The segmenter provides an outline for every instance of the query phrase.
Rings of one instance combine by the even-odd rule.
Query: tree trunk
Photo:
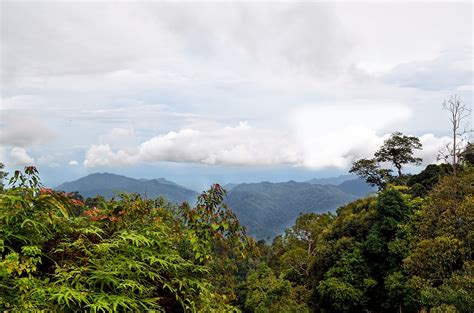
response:
[[[456,140],[457,138],[456,133],[456,129],[453,134],[453,163],[452,168],[453,166],[453,175],[456,176],[456,167],[457,169],[456,162],[457,162],[456,159]]]
[[[401,169],[401,165],[396,165],[398,172],[398,177],[401,177],[402,175]]]

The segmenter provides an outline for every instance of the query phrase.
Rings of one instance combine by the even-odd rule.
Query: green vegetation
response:
[[[220,312],[235,311],[236,286],[246,278],[239,272],[246,272],[252,255],[256,252],[252,239],[248,238],[232,212],[221,204],[225,191],[217,184],[200,196],[196,207],[192,208],[185,204],[176,208],[162,199],[146,200],[136,195],[123,195],[117,200],[98,199],[93,207],[87,207],[84,203],[65,194],[42,188],[35,167],[26,167],[25,174],[16,171],[11,180],[11,187],[0,195],[0,310],[23,311],[50,310],[59,312],[83,310],[96,312],[153,310],[158,311],[215,311]]]
[[[429,165],[423,172],[410,178],[411,186],[389,185],[376,196],[355,201],[338,209],[337,214],[305,214],[300,216],[293,227],[289,228],[284,235],[276,238],[269,248],[259,242],[262,252],[262,260],[269,268],[265,272],[273,271],[273,275],[283,280],[278,285],[290,284],[292,289],[286,294],[293,294],[292,299],[301,299],[296,305],[305,305],[308,310],[318,312],[418,312],[423,309],[435,312],[474,312],[474,264],[473,260],[474,244],[474,168],[468,164],[455,176],[445,172],[450,166]],[[421,196],[413,187],[422,186],[424,192]],[[252,286],[256,283],[249,277],[248,283]]]
[[[226,192],[218,184],[200,195],[195,206],[171,204],[163,199],[144,199],[137,195],[122,194],[116,199],[93,198],[83,202],[78,194],[57,192],[42,187],[34,167],[26,167],[24,173],[15,172],[8,187],[0,193],[0,310],[5,311],[86,311],[101,312],[126,311],[210,312],[474,312],[474,166],[471,159],[472,146],[468,146],[463,153],[455,175],[450,164],[430,165],[416,175],[390,176],[373,196],[354,201],[341,207],[334,213],[306,213],[299,216],[293,225],[269,245],[262,240],[256,243],[248,236],[235,215],[223,202]],[[374,169],[382,169],[377,162]]]
[[[338,186],[324,185],[312,185],[308,183],[290,181],[282,183],[271,183],[267,182],[247,184],[239,184],[231,190],[225,200],[231,209],[235,211],[241,223],[247,227],[250,235],[254,236],[257,240],[261,239],[270,240],[284,232],[285,228],[292,225],[300,213],[335,211],[340,206],[356,199],[360,197],[341,190]]]
[[[403,135],[401,132],[394,132],[391,135],[375,153],[373,159],[361,159],[354,162],[349,172],[353,173],[366,180],[366,182],[372,186],[376,186],[381,190],[385,188],[389,182],[402,182],[403,178],[402,167],[407,164],[413,164],[420,165],[422,160],[422,159],[414,156],[414,150],[418,150],[422,148],[422,145],[417,137]],[[392,170],[384,168],[380,164],[386,162],[391,164],[397,169],[398,179],[391,175]]]
[[[242,225],[247,226],[248,234],[258,239],[272,240],[275,236],[283,233],[285,229],[293,223],[300,213],[334,211],[340,206],[375,191],[365,181],[359,178],[353,178],[337,185],[323,186],[317,184],[303,183],[291,181],[280,183],[273,183],[265,182],[259,183],[226,185],[227,194],[224,200],[231,210],[236,213]],[[194,203],[200,194],[163,178],[157,179],[135,179],[120,175],[105,173],[94,173],[74,181],[61,184],[55,190],[75,193],[74,197],[79,200],[85,200],[90,205],[93,198],[99,196],[109,199],[118,193],[138,194],[146,198],[155,198],[160,196],[174,203],[180,203],[185,202]]]

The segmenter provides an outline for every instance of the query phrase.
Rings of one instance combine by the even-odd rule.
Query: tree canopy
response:
[[[422,159],[414,156],[414,150],[418,150],[422,148],[422,146],[418,138],[414,136],[406,136],[399,132],[394,132],[388,139],[384,141],[383,145],[374,153],[375,159],[379,162],[388,162],[393,164],[397,170],[399,178],[402,174],[402,169],[405,164],[413,164],[417,165],[421,164]]]
[[[451,165],[430,165],[418,174],[402,180],[381,181],[380,192],[340,207],[336,212],[301,214],[292,226],[270,243],[250,239],[235,214],[224,204],[226,191],[217,183],[201,194],[195,206],[187,204],[173,205],[162,198],[144,199],[136,194],[120,194],[109,200],[103,198],[83,199],[79,194],[58,192],[43,187],[34,166],[13,174],[9,185],[0,195],[0,310],[5,311],[50,311],[71,312],[80,311],[103,312],[128,311],[205,312],[473,312],[474,236],[474,167],[465,161],[456,176],[451,175]],[[371,167],[374,171],[382,169],[372,160]]]
[[[374,159],[361,159],[354,162],[349,172],[355,174],[361,178],[365,179],[367,183],[372,186],[377,187],[381,190],[385,187],[391,176],[391,170],[381,168],[378,162]]]

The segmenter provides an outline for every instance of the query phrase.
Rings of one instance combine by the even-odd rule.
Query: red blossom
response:
[[[53,193],[52,189],[48,188],[40,188],[40,194],[53,194]]]

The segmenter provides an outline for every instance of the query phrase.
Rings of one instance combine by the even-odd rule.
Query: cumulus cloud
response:
[[[440,148],[444,147],[446,144],[452,140],[452,138],[446,136],[438,137],[432,134],[425,134],[419,137],[419,139],[423,146],[423,150],[416,151],[416,156],[423,158],[423,164],[425,165],[438,162],[437,158]]]
[[[113,150],[109,144],[94,145],[87,151],[84,165],[88,167],[101,166],[115,166],[130,165],[145,162],[158,162],[162,161],[177,162],[185,162],[207,164],[244,165],[264,165],[299,164],[297,150],[288,134],[282,133],[277,133],[267,130],[254,128],[242,121],[238,126],[204,130],[184,129],[176,132],[172,131],[166,134],[154,137],[142,143],[137,147],[129,149]]]
[[[428,7],[422,4],[385,4],[261,3],[132,3],[128,2],[28,3],[11,1],[2,5],[0,47],[2,57],[1,82],[4,93],[1,105],[0,142],[8,155],[12,147],[27,149],[33,145],[45,155],[77,149],[75,154],[65,154],[58,163],[65,165],[71,160],[82,160],[78,153],[87,151],[84,163],[87,167],[131,165],[164,161],[232,165],[268,165],[285,164],[310,168],[345,167],[356,157],[369,156],[390,132],[395,130],[419,134],[446,132],[440,106],[449,88],[455,88],[468,103],[472,102],[472,84],[466,78],[472,71],[471,49],[455,55],[441,51],[455,51],[471,42],[472,4],[435,4]],[[426,136],[426,145],[434,150],[439,138]],[[27,114],[45,122],[31,123],[22,118]],[[62,130],[53,147],[47,144],[57,135],[52,129]],[[5,118],[6,114],[17,118],[11,123]],[[245,119],[251,124],[236,124]],[[370,104],[353,99],[370,100]]]
[[[40,120],[26,117],[21,117],[21,118],[9,116],[1,120],[4,125],[0,130],[0,141],[4,147],[5,146],[28,147],[33,145],[45,143],[52,140],[56,137],[56,133]]]
[[[288,165],[316,169],[332,167],[337,168],[346,168],[357,158],[370,157],[389,135],[394,124],[410,117],[411,111],[402,105],[394,105],[385,107],[367,103],[356,106],[364,108],[360,111],[351,106],[340,104],[327,105],[320,108],[308,108],[295,111],[291,119],[290,131],[285,132],[273,129],[254,128],[244,121],[233,127],[194,129],[188,128],[160,135],[143,142],[137,146],[119,149],[109,144],[93,145],[87,150],[84,163],[85,167],[112,166],[127,166],[145,163],[166,162],[178,162],[214,165],[261,166]],[[430,133],[419,138],[426,149],[420,154],[428,163],[436,158],[437,150],[443,143],[446,138],[437,138]]]
[[[13,165],[33,165],[35,162],[33,158],[29,156],[24,148],[19,147],[15,147],[11,149],[10,154],[11,161]]]
[[[412,113],[409,108],[397,103],[378,103],[358,101],[354,103],[326,103],[316,107],[309,106],[301,109],[295,110],[291,119],[293,128],[295,132],[298,145],[304,156],[304,165],[311,168],[334,167],[343,168],[349,166],[354,159],[370,156],[384,140],[396,123],[410,118]]]
[[[72,160],[68,162],[68,165],[73,166],[77,166],[79,164],[78,161],[74,160]]]

